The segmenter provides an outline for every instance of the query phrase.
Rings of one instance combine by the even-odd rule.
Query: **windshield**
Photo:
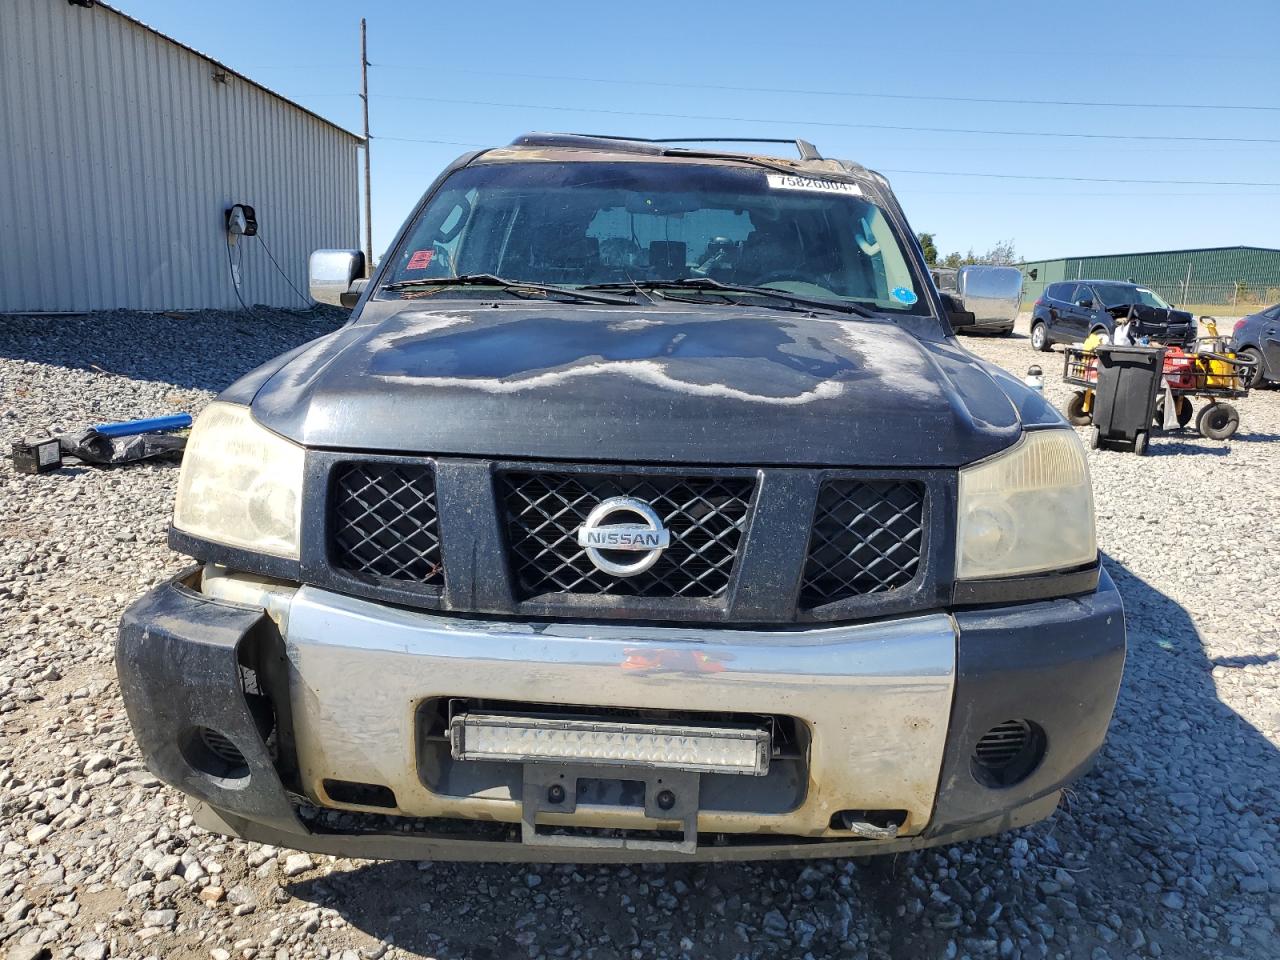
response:
[[[1135,304],[1164,309],[1170,309],[1170,305],[1155,293],[1147,288],[1137,287],[1121,284],[1095,284],[1094,288],[1105,307]]]
[[[530,162],[477,165],[452,174],[419,215],[394,258],[388,284],[485,273],[506,280],[570,286],[707,278],[723,284],[764,287],[809,297],[854,303],[877,310],[927,314],[930,310],[887,215],[852,183],[807,180],[761,169],[707,164],[643,162]],[[426,288],[400,292],[401,296],[428,295]],[[718,296],[709,286],[695,292],[700,297]]]

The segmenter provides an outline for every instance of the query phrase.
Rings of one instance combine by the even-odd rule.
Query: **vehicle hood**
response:
[[[359,322],[313,344],[266,378],[253,400],[254,416],[266,426],[306,446],[404,453],[585,461],[886,466],[957,466],[989,455],[1017,441],[1028,397],[1013,395],[1022,384],[995,373],[949,339],[926,341],[891,323],[745,307],[629,306],[456,302],[424,308],[416,303],[375,322]]]
[[[1194,324],[1194,318],[1191,313],[1184,311],[1154,307],[1142,304],[1123,305],[1107,308],[1114,319],[1121,320],[1130,314],[1131,309],[1142,325],[1155,327],[1168,326],[1188,326]]]

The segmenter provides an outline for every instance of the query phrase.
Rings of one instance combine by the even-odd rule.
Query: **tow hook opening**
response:
[[[849,832],[859,837],[867,839],[895,839],[907,819],[907,810],[841,810],[832,815],[829,829]]]

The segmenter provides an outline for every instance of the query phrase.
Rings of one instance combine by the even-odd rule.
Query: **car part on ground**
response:
[[[13,443],[13,464],[18,472],[43,473],[61,469],[65,456],[79,463],[100,466],[115,466],[157,459],[180,459],[185,448],[186,434],[180,432],[191,426],[193,420],[189,414],[181,413],[132,421],[107,423],[89,427],[81,427],[46,438]]]

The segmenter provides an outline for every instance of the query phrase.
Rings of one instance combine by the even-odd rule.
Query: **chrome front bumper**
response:
[[[810,739],[801,803],[781,813],[703,810],[698,817],[699,831],[849,837],[849,832],[829,829],[832,815],[841,810],[904,810],[903,836],[920,832],[930,819],[939,782],[955,683],[956,629],[951,617],[938,614],[864,625],[781,631],[581,624],[532,624],[467,620],[396,609],[303,586],[273,611],[284,639],[299,778],[303,789],[320,807],[366,809],[330,799],[323,782],[337,780],[385,786],[395,794],[394,814],[520,822],[521,797],[512,791],[492,790],[468,797],[431,791],[421,769],[419,707],[434,698],[468,698],[601,708],[626,708],[786,715],[804,723]],[[569,819],[574,825],[643,827],[642,809],[593,807]],[[206,592],[231,600],[254,602],[233,578],[206,584]]]

